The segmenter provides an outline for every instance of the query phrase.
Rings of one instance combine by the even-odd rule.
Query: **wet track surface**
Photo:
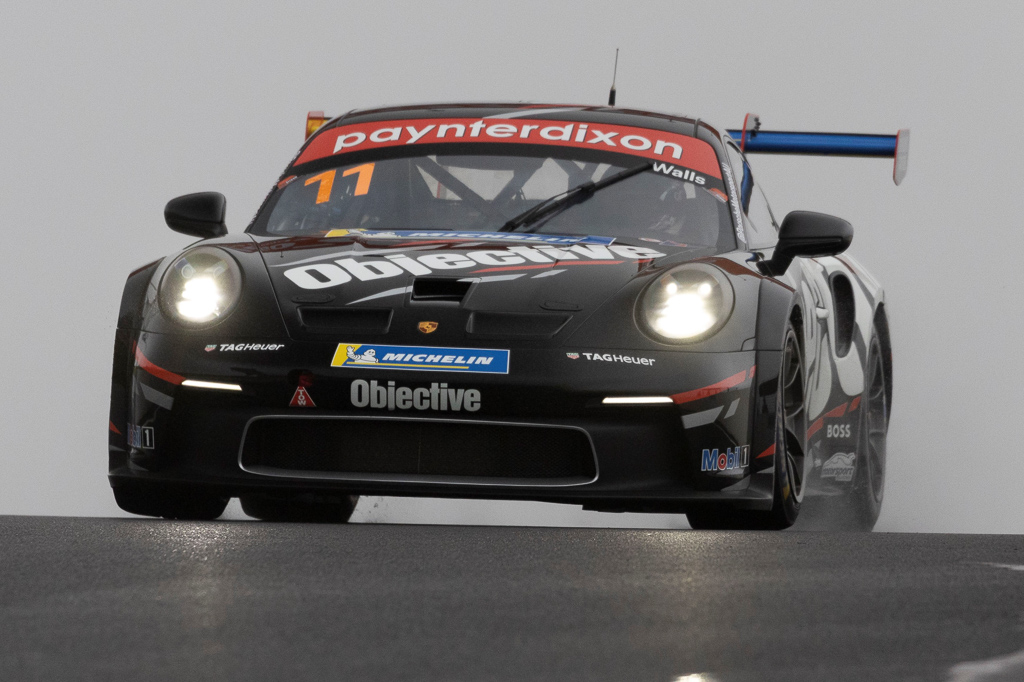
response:
[[[1024,660],[950,669],[957,663],[1002,657],[1024,650],[1024,542],[1014,536],[701,532],[601,529],[376,525],[319,526],[234,522],[189,523],[152,520],[0,517],[0,680],[68,679],[223,680],[621,680],[998,680],[1024,677]]]

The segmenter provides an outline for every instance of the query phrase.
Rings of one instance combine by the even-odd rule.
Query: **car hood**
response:
[[[330,302],[336,305],[361,305],[373,301],[375,305],[402,306],[408,290],[418,278],[459,281],[473,285],[460,302],[465,307],[481,310],[530,311],[552,300],[591,307],[598,305],[639,274],[663,261],[688,260],[706,253],[672,241],[650,242],[607,238],[523,234],[414,232],[368,233],[353,231],[339,237],[255,237],[279,298],[298,298],[305,302]]]
[[[412,317],[444,317],[471,331],[474,313],[480,330],[488,312],[514,315],[495,327],[495,333],[526,333],[532,323],[542,337],[553,337],[550,329],[570,331],[624,287],[658,267],[709,255],[707,248],[696,249],[671,241],[641,241],[594,237],[484,233],[346,231],[334,237],[254,237],[267,269],[290,332],[296,337],[317,332],[328,333],[328,328],[312,320],[326,321],[339,332],[352,327],[385,333],[387,326],[368,311],[388,309],[389,321],[406,313]]]

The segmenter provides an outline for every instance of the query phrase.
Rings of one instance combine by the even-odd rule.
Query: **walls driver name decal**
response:
[[[507,374],[509,367],[509,350],[403,346],[368,344],[339,343],[331,363],[331,367],[345,367],[429,371],[440,371]]]

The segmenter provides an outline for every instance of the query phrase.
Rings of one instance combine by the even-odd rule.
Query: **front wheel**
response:
[[[804,395],[804,368],[800,344],[794,325],[790,321],[786,330],[776,403],[774,471],[774,495],[772,508],[768,511],[760,511],[729,509],[701,509],[687,513],[688,522],[695,529],[780,530],[792,526],[800,511],[806,484],[807,461],[805,450],[807,428]]]
[[[212,493],[200,488],[181,485],[164,485],[145,482],[147,483],[122,483],[112,488],[116,503],[121,509],[133,514],[183,520],[214,520],[222,515],[230,498]]]

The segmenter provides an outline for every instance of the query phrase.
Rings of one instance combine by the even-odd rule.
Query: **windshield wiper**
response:
[[[536,222],[546,216],[586,200],[597,191],[633,176],[651,168],[652,164],[650,162],[624,170],[596,182],[588,181],[547,199],[507,221],[498,231],[503,232],[512,232]]]

